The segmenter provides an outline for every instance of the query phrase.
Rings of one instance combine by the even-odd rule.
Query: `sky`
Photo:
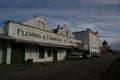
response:
[[[119,49],[120,51],[120,0],[0,0],[0,28],[3,28],[4,26],[4,22],[8,20],[16,21],[21,23],[31,19],[35,16],[43,16],[46,22],[49,26],[51,28],[56,28],[57,25],[63,26],[65,24],[69,26],[73,32],[76,31],[80,31],[85,30],[88,28],[92,29],[94,31],[98,31],[99,33],[101,42],[104,40],[108,41],[108,44],[114,49]]]

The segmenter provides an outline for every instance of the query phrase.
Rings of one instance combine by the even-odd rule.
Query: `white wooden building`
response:
[[[57,28],[58,32],[56,33],[51,29],[49,29],[48,25],[47,25],[42,17],[35,16],[34,19],[27,21],[23,23],[13,22],[15,21],[9,21],[5,22],[5,26],[2,31],[1,29],[0,32],[0,63],[10,64],[23,63],[31,59],[34,61],[32,62],[40,62],[51,61],[64,60],[67,54],[71,51],[75,52],[74,51],[74,49],[77,48],[77,43],[82,43],[82,41],[80,40],[75,39],[74,35],[73,35],[68,26],[65,26],[60,29]]]

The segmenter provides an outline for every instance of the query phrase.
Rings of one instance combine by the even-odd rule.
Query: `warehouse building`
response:
[[[5,22],[5,27],[1,30],[0,31],[0,64],[4,63],[7,64],[11,64],[24,63],[30,60],[33,60],[33,62],[40,62],[51,61],[64,60],[67,54],[71,53],[69,52],[74,52],[77,47],[77,43],[81,44],[83,42],[80,40],[75,39],[75,38],[73,34],[69,28],[69,26],[65,25],[61,28],[53,29],[55,30],[50,29],[42,17],[35,16],[34,19],[27,21],[23,23],[13,22],[15,21],[9,21]]]
[[[100,44],[99,33],[97,32],[95,32],[89,29],[84,30],[86,31],[80,31],[74,32],[75,38],[81,40],[82,40],[82,41],[84,45],[85,46],[83,46],[86,51],[87,49],[86,55],[88,55],[88,57],[97,56],[101,55],[100,54]],[[78,45],[78,47],[80,46],[82,45]]]

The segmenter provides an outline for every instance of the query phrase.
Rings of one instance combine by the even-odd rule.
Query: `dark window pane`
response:
[[[43,47],[39,47],[39,58],[44,58],[45,56],[44,55],[45,51]]]

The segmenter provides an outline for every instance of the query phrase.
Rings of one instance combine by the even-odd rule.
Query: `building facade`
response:
[[[105,40],[104,40],[101,47],[101,53],[104,53],[102,54],[110,52],[110,47],[108,46],[108,42]]]
[[[92,30],[88,29],[84,31],[74,32],[75,38],[83,41],[83,47],[82,45],[83,49],[88,50],[88,54],[87,52],[88,56],[89,57],[100,54],[100,43],[99,36],[98,32],[93,32]]]
[[[77,48],[77,43],[82,43],[82,41],[80,40],[75,39],[74,35],[73,35],[68,26],[65,26],[61,28],[63,29],[58,29],[58,28],[55,30],[59,30],[55,33],[52,29],[49,29],[48,25],[47,25],[42,17],[35,16],[34,19],[27,21],[23,23],[18,23],[13,21],[9,21],[5,22],[5,26],[3,30],[0,31],[0,63],[11,64],[22,63],[26,62],[31,59],[34,61],[32,62],[40,62],[51,61],[64,60],[66,56],[69,52],[69,51],[74,52],[75,50],[73,49]]]

